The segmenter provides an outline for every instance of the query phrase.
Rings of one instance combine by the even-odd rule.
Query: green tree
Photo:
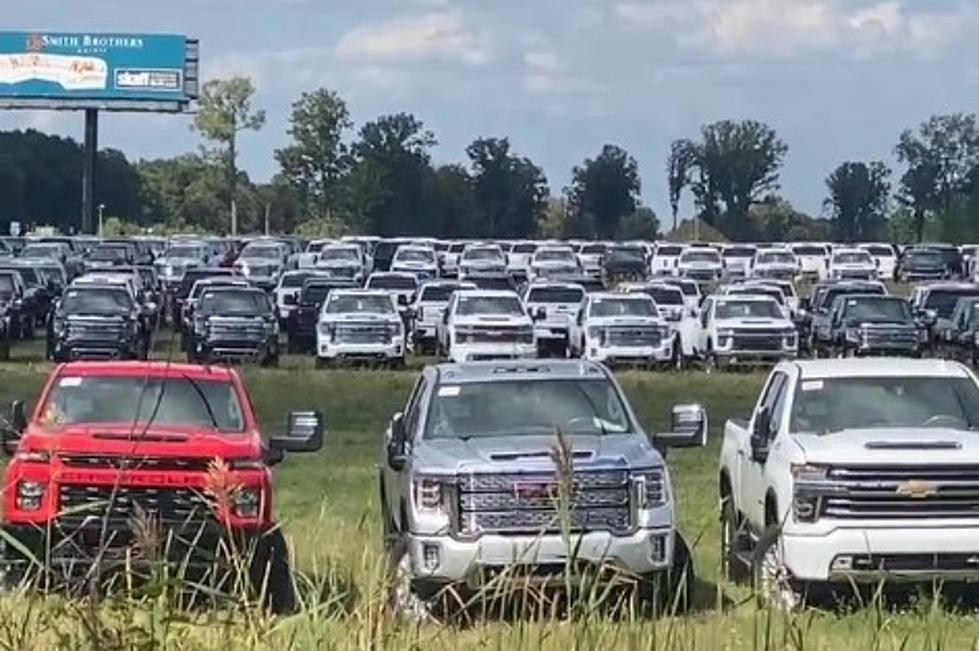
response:
[[[840,241],[848,242],[865,241],[880,238],[886,231],[886,213],[890,188],[889,179],[891,172],[883,162],[875,161],[870,163],[858,162],[846,162],[837,167],[827,179],[826,184],[829,194],[824,204],[830,211],[833,224],[834,237]]]
[[[634,212],[622,218],[617,228],[616,240],[654,240],[659,238],[659,221],[655,213],[651,208],[644,206],[639,206]]]
[[[543,171],[527,158],[517,156],[511,152],[509,140],[505,138],[479,138],[469,145],[466,151],[471,162],[474,187],[474,196],[481,222],[479,234],[492,237],[525,238],[536,234],[539,222],[543,216],[549,191]]]
[[[400,113],[383,116],[366,124],[360,129],[359,138],[352,146],[353,163],[344,188],[345,200],[344,217],[351,231],[388,236],[426,232],[422,210],[423,185],[430,168],[429,150],[436,144],[435,136],[424,128],[424,124],[412,115]]]
[[[349,151],[343,140],[346,131],[352,127],[347,105],[336,92],[322,88],[304,94],[292,106],[289,133],[293,140],[292,144],[275,152],[275,156],[281,167],[283,178],[299,191],[308,216],[331,216],[339,204],[337,192],[341,180],[349,165]]]
[[[433,170],[425,176],[423,187],[422,211],[425,216],[423,222],[426,235],[456,238],[485,236],[485,225],[476,202],[473,179],[463,165],[444,165]]]
[[[824,219],[816,219],[805,213],[796,209],[788,200],[776,194],[770,194],[751,206],[750,215],[754,230],[762,241],[823,241],[831,239],[830,222]]]
[[[915,131],[907,130],[902,133],[895,150],[899,161],[908,167],[901,177],[897,199],[912,210],[916,241],[922,241],[928,215],[938,215],[942,220],[954,209],[957,197],[968,190],[970,176],[979,163],[979,131],[975,114],[933,115]]]
[[[200,95],[198,111],[194,118],[193,127],[199,131],[204,138],[216,144],[211,152],[223,165],[226,171],[226,191],[230,206],[232,235],[237,233],[237,192],[239,176],[237,168],[238,134],[246,130],[258,131],[264,126],[266,117],[264,110],[252,109],[252,99],[255,89],[250,79],[243,77],[236,77],[226,80],[212,80],[204,84]]]
[[[582,165],[574,168],[572,183],[566,192],[574,221],[580,230],[587,231],[593,225],[593,232],[584,234],[604,239],[610,239],[616,237],[621,219],[636,212],[641,185],[637,162],[624,150],[614,145],[605,145],[596,159],[586,159]]]
[[[772,128],[760,122],[749,120],[738,122],[726,120],[704,126],[701,131],[701,141],[679,140],[673,144],[668,161],[668,180],[672,205],[679,206],[683,188],[689,187],[693,193],[703,221],[711,225],[720,226],[722,231],[734,239],[746,239],[753,236],[749,213],[751,205],[778,188],[779,171],[788,148]],[[724,212],[722,219],[719,207],[723,202]]]

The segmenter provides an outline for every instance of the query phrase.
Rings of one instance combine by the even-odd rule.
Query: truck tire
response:
[[[259,537],[250,563],[249,574],[252,587],[256,594],[262,598],[265,607],[275,614],[288,614],[296,610],[296,596],[288,559],[288,549],[285,538],[280,529],[272,529]]]
[[[638,586],[638,594],[642,607],[654,616],[670,616],[686,612],[691,606],[696,581],[691,557],[688,545],[678,530],[675,535],[672,566],[666,570],[643,576]]]
[[[802,604],[801,595],[789,570],[785,566],[782,558],[781,531],[779,525],[769,525],[761,534],[752,553],[752,582],[756,595],[766,603],[784,610],[795,610]]]
[[[722,570],[726,579],[736,584],[747,583],[752,577],[750,564],[745,562],[745,556],[750,550],[750,540],[739,524],[735,507],[730,495],[722,497],[721,518],[721,552]]]
[[[392,614],[412,621],[421,622],[430,619],[432,614],[432,607],[431,603],[419,596],[413,586],[413,574],[411,570],[410,558],[407,552],[407,543],[404,538],[400,537],[385,542],[385,552],[388,570],[387,605]]]

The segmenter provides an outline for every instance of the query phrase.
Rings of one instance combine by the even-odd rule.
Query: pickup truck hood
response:
[[[833,263],[831,267],[835,270],[875,270],[876,268],[875,264],[865,263]]]
[[[21,449],[35,451],[41,450],[59,454],[72,454],[126,456],[136,459],[143,457],[180,457],[236,459],[257,459],[261,452],[257,436],[250,433],[240,433],[228,434],[191,427],[184,428],[154,425],[146,429],[145,425],[134,428],[132,423],[120,424],[76,425],[47,428],[32,427],[21,440]]]
[[[463,317],[456,315],[451,325],[458,326],[500,325],[513,326],[528,326],[532,325],[532,320],[527,316],[482,315],[468,316]]]
[[[783,328],[787,329],[795,327],[790,321],[782,319],[758,318],[747,318],[743,319],[719,319],[715,321],[718,328],[733,328],[749,330],[754,329],[762,329]]]
[[[665,327],[666,323],[660,317],[588,317],[586,325],[590,327],[627,327],[650,326],[661,326]]]
[[[821,435],[799,434],[792,438],[803,451],[807,463],[836,465],[919,464],[923,465],[964,463],[975,459],[979,452],[979,432],[941,428],[867,428],[846,430],[834,433]]]
[[[471,473],[552,472],[556,469],[550,453],[556,443],[555,435],[520,435],[468,439],[427,439],[415,448],[415,466],[418,471],[450,474]],[[645,467],[662,465],[662,458],[641,434],[598,436],[567,436],[576,467]]]

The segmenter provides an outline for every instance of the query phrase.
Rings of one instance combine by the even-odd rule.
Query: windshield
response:
[[[963,297],[968,297],[979,296],[979,287],[972,289],[965,288],[957,290],[937,290],[930,292],[924,306],[925,309],[935,310],[938,316],[942,318],[947,318],[951,315],[958,300]]]
[[[758,260],[760,263],[771,264],[795,264],[795,259],[793,254],[786,252],[764,252],[758,255]]]
[[[529,380],[440,385],[429,409],[424,438],[437,439],[506,436],[555,436],[558,429],[565,434],[594,435],[628,433],[632,428],[625,406],[612,384],[606,380]]]
[[[917,263],[922,264],[929,264],[937,266],[940,266],[944,264],[944,259],[942,255],[939,251],[931,250],[912,250],[907,253],[908,260],[912,260]]]
[[[973,429],[979,422],[979,391],[973,381],[967,378],[929,377],[849,377],[802,381],[796,391],[791,416],[792,432],[829,433],[850,429],[871,428],[944,428]]]
[[[281,287],[297,288],[301,288],[305,280],[315,275],[310,273],[298,273],[296,274],[288,274],[284,276],[281,281]]]
[[[744,248],[732,247],[724,250],[722,254],[724,258],[750,258],[754,256],[757,250],[750,248]]]
[[[531,288],[527,297],[527,302],[534,303],[542,303],[575,304],[580,303],[584,297],[584,290],[577,288],[547,287],[539,287],[535,288]]]
[[[373,294],[352,294],[344,295],[332,295],[324,310],[330,314],[368,313],[377,314],[392,314],[396,312],[395,308],[389,296]]]
[[[606,256],[609,259],[617,260],[640,261],[645,261],[645,254],[644,250],[637,248],[612,248],[607,251]]]
[[[683,305],[683,295],[681,291],[676,289],[657,287],[648,287],[638,291],[649,295],[657,305],[672,305],[679,306]]]
[[[892,248],[885,246],[881,245],[879,246],[867,246],[866,249],[872,256],[881,257],[894,257],[894,252]]]
[[[63,248],[59,246],[49,245],[29,245],[22,250],[21,257],[28,258],[32,257],[43,258],[56,258],[61,256],[63,252]]]
[[[321,305],[329,293],[335,289],[334,285],[324,284],[312,284],[304,286],[300,300],[301,304],[308,306],[313,305]]]
[[[371,289],[402,290],[409,290],[414,291],[417,287],[417,279],[411,276],[376,276],[370,278],[367,287]]]
[[[125,259],[129,249],[124,246],[100,246],[89,255],[88,259],[92,261],[113,261]]]
[[[797,255],[804,256],[826,256],[826,251],[824,248],[815,246],[801,246],[793,248],[793,252]]]
[[[909,306],[902,298],[882,298],[869,299],[853,298],[846,298],[845,317],[848,323],[857,323],[871,321],[906,322],[912,319]]]
[[[242,408],[233,385],[229,382],[198,379],[97,376],[69,377],[59,379],[41,413],[44,425],[51,427],[81,423],[124,424],[133,425],[134,436],[138,436],[146,425],[203,427],[228,432],[241,432],[245,427]]]
[[[324,248],[321,252],[319,258],[322,261],[344,261],[359,262],[360,258],[358,250],[350,248]]]
[[[575,261],[575,257],[573,252],[569,250],[553,249],[545,249],[536,251],[535,258],[538,261]]]
[[[720,262],[720,258],[717,252],[709,250],[697,250],[695,251],[686,251],[681,257],[681,261],[686,262],[697,262],[718,263]]]
[[[432,250],[416,249],[409,249],[401,248],[396,254],[395,259],[401,262],[414,262],[433,263],[435,260],[435,255]]]
[[[423,288],[420,298],[420,302],[447,302],[451,296],[460,287],[457,285],[434,285]]]
[[[82,313],[89,314],[129,314],[134,307],[132,298],[126,290],[117,288],[74,288],[67,291],[62,300],[62,308],[65,312],[78,314]]]
[[[484,314],[491,315],[523,315],[523,308],[518,296],[481,296],[472,295],[460,297],[457,308],[457,314],[467,316]]]
[[[232,286],[236,285],[248,287],[248,284],[243,284],[230,278],[225,279],[216,279],[201,281],[195,283],[189,295],[189,298],[196,299],[206,290],[221,286]]]
[[[228,316],[236,315],[247,316],[262,316],[267,312],[268,306],[267,298],[263,293],[252,291],[210,291],[203,294],[200,301],[200,309],[203,315]]]
[[[589,244],[582,247],[581,254],[586,255],[599,255],[603,253],[607,249],[606,245],[600,244]]]
[[[266,259],[274,260],[282,257],[282,249],[277,246],[250,246],[242,252],[241,257],[243,258]]]
[[[656,251],[656,256],[679,256],[682,252],[684,248],[677,246],[660,246]]]
[[[845,252],[841,253],[835,254],[833,259],[835,264],[874,264],[868,252]]]
[[[730,295],[736,295],[740,296],[749,295],[758,295],[770,297],[780,305],[784,305],[784,296],[780,290],[774,288],[754,287],[742,287],[732,288],[726,292]]]
[[[639,298],[596,298],[591,302],[590,315],[594,317],[650,316],[657,316],[656,306],[651,299]]]
[[[536,249],[538,245],[527,243],[514,245],[510,252],[520,254],[532,254]]]
[[[180,245],[178,246],[172,246],[166,253],[167,257],[176,258],[186,258],[197,259],[202,257],[203,247]]]
[[[736,301],[718,301],[716,311],[716,319],[755,318],[781,318],[782,314],[778,304],[773,300],[740,300]]]
[[[464,260],[502,260],[502,256],[499,250],[490,248],[479,248],[477,249],[468,249],[464,251],[463,256]]]
[[[14,278],[10,275],[0,275],[0,295],[6,299],[13,296],[15,289]]]

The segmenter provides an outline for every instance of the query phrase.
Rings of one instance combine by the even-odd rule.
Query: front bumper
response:
[[[317,358],[328,360],[353,359],[398,360],[404,358],[405,351],[404,342],[401,338],[396,338],[387,343],[345,343],[328,341],[319,337],[317,345]]]
[[[240,360],[257,360],[278,354],[278,345],[277,341],[261,340],[214,340],[206,339],[198,342],[195,348],[198,355],[211,359]]]
[[[102,360],[127,359],[136,357],[136,341],[130,340],[63,339],[55,342],[53,351],[56,358],[60,358],[72,360]]]
[[[894,581],[964,580],[979,581],[979,526],[922,527],[906,525],[901,527],[871,528],[864,527],[838,528],[825,535],[783,535],[783,561],[796,579],[803,581],[819,581],[873,583],[883,580]]]
[[[779,349],[765,350],[760,350],[729,348],[718,348],[714,350],[714,354],[717,358],[733,364],[769,363],[771,362],[789,359],[795,359],[798,355],[798,346]]]
[[[453,343],[450,350],[450,357],[453,362],[458,363],[483,360],[521,359],[532,359],[537,357],[537,346],[535,341],[531,343]]]
[[[651,363],[663,363],[670,362],[674,356],[674,347],[672,339],[666,339],[658,346],[614,346],[610,345],[596,346],[589,343],[583,356],[586,360],[613,364],[617,362],[628,363],[646,362]]]
[[[408,551],[413,575],[418,579],[442,584],[463,583],[475,588],[480,586],[484,571],[514,566],[539,567],[565,567],[571,553],[576,560],[598,567],[612,566],[632,576],[640,576],[662,571],[670,567],[673,555],[675,533],[669,528],[641,529],[630,535],[617,536],[607,532],[593,532],[574,537],[570,545],[559,535],[485,535],[474,541],[457,540],[449,536],[434,536],[411,534],[407,535]]]

